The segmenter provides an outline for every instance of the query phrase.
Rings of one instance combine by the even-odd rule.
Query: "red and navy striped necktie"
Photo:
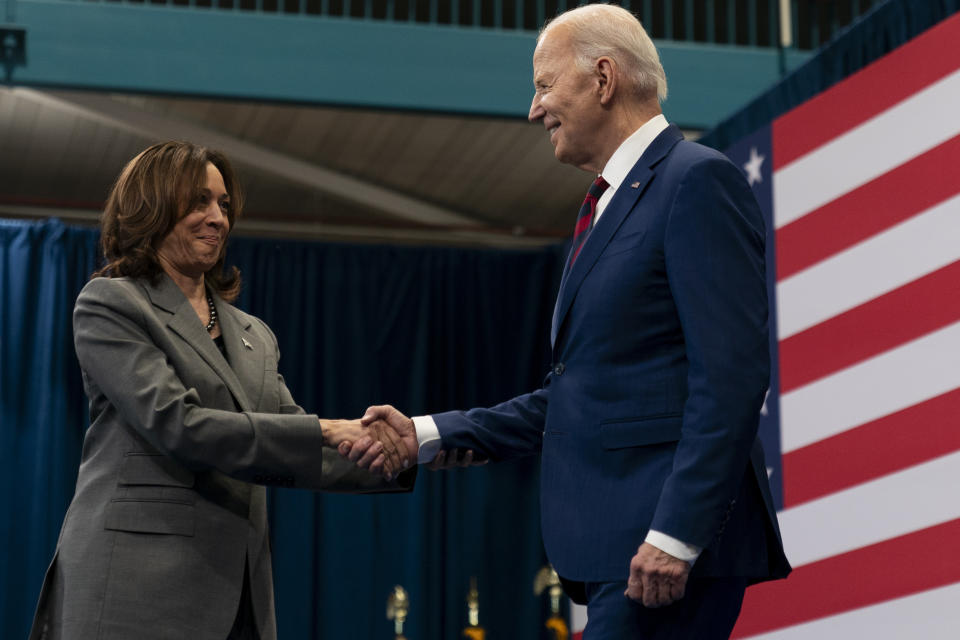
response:
[[[598,200],[609,185],[602,176],[598,176],[591,186],[579,211],[575,227],[569,264],[571,269],[590,231],[595,213]]]

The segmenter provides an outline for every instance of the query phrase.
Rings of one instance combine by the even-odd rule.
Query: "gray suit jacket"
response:
[[[179,288],[164,275],[156,287],[139,280],[98,278],[85,285],[74,310],[75,345],[90,406],[91,425],[85,438],[75,495],[64,520],[57,549],[43,586],[30,638],[225,639],[237,612],[246,565],[257,626],[262,640],[276,638],[270,551],[264,485],[356,492],[410,489],[409,474],[391,486],[341,459],[333,448],[324,447],[318,420],[295,404],[278,371],[279,352],[275,336],[262,321],[216,299],[227,358],[221,354]]]

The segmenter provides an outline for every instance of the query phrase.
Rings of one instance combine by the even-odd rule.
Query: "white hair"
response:
[[[541,31],[538,40],[538,44],[550,29],[560,24],[568,26],[576,64],[585,72],[591,71],[599,57],[608,57],[615,61],[640,97],[648,98],[654,95],[662,102],[667,96],[667,81],[656,47],[637,18],[627,10],[615,5],[605,4],[590,4],[572,9],[547,22]]]

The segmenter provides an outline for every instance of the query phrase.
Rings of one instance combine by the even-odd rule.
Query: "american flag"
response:
[[[795,569],[787,580],[750,587],[733,637],[778,640],[868,637],[872,640],[960,638],[960,13],[929,30],[727,150],[728,155],[743,168],[768,214],[771,237],[768,258],[777,367],[760,425],[774,490],[782,499],[779,516],[787,553]]]

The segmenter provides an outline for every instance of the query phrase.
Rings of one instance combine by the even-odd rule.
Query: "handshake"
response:
[[[361,467],[392,481],[401,472],[417,464],[419,447],[414,421],[390,405],[370,406],[360,420],[320,420],[325,445],[336,447],[341,455],[354,462]],[[474,451],[468,450],[461,459],[457,448],[449,451],[442,450],[429,462],[428,467],[435,470],[469,466],[473,463]]]

